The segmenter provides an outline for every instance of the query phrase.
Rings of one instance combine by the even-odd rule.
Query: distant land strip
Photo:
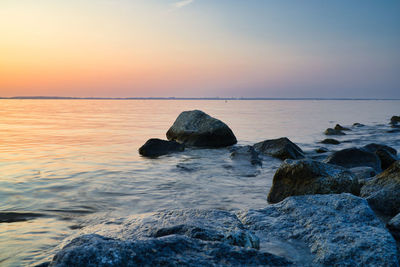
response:
[[[400,100],[400,99],[396,98],[392,99],[386,98],[285,98],[263,97],[70,97],[48,96],[16,96],[12,97],[0,97],[0,99],[17,99],[24,100],[22,99],[35,100],[35,99],[42,100],[47,100],[45,99],[54,100],[386,100],[384,101],[393,100]]]

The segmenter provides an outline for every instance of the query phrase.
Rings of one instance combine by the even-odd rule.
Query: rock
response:
[[[252,165],[262,165],[262,161],[259,157],[259,153],[255,151],[255,149],[251,146],[243,146],[239,147],[233,147],[230,151],[231,153],[230,158],[234,160],[238,160],[248,162]]]
[[[392,116],[390,122],[390,124],[395,125],[399,123],[400,123],[400,116]]]
[[[299,159],[304,158],[304,153],[302,149],[285,137],[282,138],[267,140],[254,144],[253,146],[256,151],[261,153],[267,155],[283,160],[288,159]]]
[[[336,124],[335,128],[334,126],[334,130],[343,131],[351,131],[351,129],[344,127],[339,124]]]
[[[341,167],[307,159],[302,160],[285,160],[283,164],[279,167],[274,176],[272,185],[267,200],[271,203],[276,203],[290,196],[317,194],[327,194],[349,192],[357,195],[359,191],[358,181],[354,177],[351,172]]]
[[[381,171],[381,166],[380,168],[381,163],[379,157],[373,153],[367,151],[363,149],[355,148],[347,148],[333,153],[323,162],[338,165],[347,168],[349,168],[365,166],[374,168],[377,172]]]
[[[400,129],[394,129],[390,130],[385,131],[388,133],[400,133]]]
[[[378,175],[373,179],[367,182],[361,189],[360,193],[362,197],[366,198],[371,207],[376,211],[384,215],[393,216],[400,212],[400,161],[396,161],[396,162],[383,172]]]
[[[344,135],[346,134],[342,132],[342,131],[330,128],[329,128],[325,130],[324,134],[327,135]]]
[[[329,138],[322,140],[321,143],[326,144],[330,144],[337,145],[341,143],[338,141],[338,140],[330,138]]]
[[[226,211],[216,210],[208,210],[189,209],[159,212],[152,214],[145,214],[128,218],[121,223],[106,222],[88,230],[90,234],[81,235],[74,239],[54,256],[50,266],[138,266],[144,265],[149,266],[220,266],[225,265],[229,266],[236,265],[286,266],[292,264],[283,258],[266,252],[259,252],[259,239],[254,234],[247,230],[234,214]]]
[[[320,154],[325,153],[327,153],[329,150],[328,149],[323,147],[320,147],[315,150],[315,151]]]
[[[350,168],[349,171],[351,171],[355,177],[359,182],[360,184],[360,181],[364,181],[366,179],[374,176],[377,174],[375,170],[371,167],[353,167],[355,168]]]
[[[386,226],[390,231],[396,240],[400,240],[400,213],[399,213],[389,221],[386,225]]]
[[[355,123],[354,122],[353,127],[362,127],[366,125],[359,123]]]
[[[381,144],[372,143],[367,145],[361,148],[369,152],[375,153],[377,150],[382,149],[386,150],[390,153],[394,155],[397,155],[397,150],[389,146]]]
[[[184,145],[178,143],[174,141],[169,141],[153,138],[154,139],[149,139],[143,146],[139,148],[139,154],[143,156],[150,157],[156,157],[167,154],[175,152],[179,152],[184,151]]]
[[[0,212],[0,223],[6,223],[19,222],[31,220],[36,218],[46,216],[43,214],[38,213],[20,212]]]
[[[305,266],[398,266],[395,241],[388,231],[370,208],[364,199],[345,193],[338,195],[315,195],[290,197],[277,204],[270,205],[263,209],[240,212],[238,216],[246,227],[260,237],[261,247],[273,242],[282,244],[283,251],[290,243],[299,248],[303,243],[305,248],[312,256],[312,264],[298,264]]]
[[[201,147],[208,147],[215,148],[229,146],[237,143],[236,138],[231,129],[226,124],[219,120],[210,116],[207,114],[199,110],[194,110],[192,111],[185,111],[180,114],[174,123],[167,132],[166,135],[168,140],[173,140],[190,146]]]

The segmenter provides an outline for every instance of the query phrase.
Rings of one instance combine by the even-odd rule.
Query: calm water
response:
[[[150,137],[165,139],[165,134],[180,112],[185,110],[200,109],[226,122],[234,132],[240,145],[250,144],[267,139],[286,136],[309,152],[320,146],[317,142],[325,138],[321,132],[337,123],[350,126],[355,122],[364,123],[366,127],[356,129],[349,134],[337,139],[352,141],[333,148],[338,149],[350,146],[358,146],[371,142],[383,142],[400,150],[400,133],[385,133],[391,128],[386,124],[392,115],[400,115],[400,101],[246,101],[120,100],[0,100],[0,212],[31,212],[42,216],[25,222],[0,223],[0,265],[30,265],[49,260],[57,244],[65,237],[74,233],[76,229],[107,217],[142,213],[167,208],[188,208],[192,207],[225,209],[260,208],[266,205],[266,199],[274,171],[280,164],[280,160],[264,157],[262,169],[232,162],[228,148],[212,150],[188,149],[182,153],[151,159],[141,158],[136,150]]]

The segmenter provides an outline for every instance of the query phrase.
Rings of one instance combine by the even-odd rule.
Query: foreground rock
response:
[[[232,131],[226,124],[219,120],[210,116],[207,114],[199,110],[194,110],[192,111],[185,111],[181,113],[166,134],[168,140],[173,140],[190,146],[201,147],[209,147],[213,148],[229,146],[238,142]]]
[[[352,193],[357,195],[359,192],[359,187],[357,179],[356,180],[351,172],[341,167],[320,162],[308,159],[294,161],[292,160],[286,160],[279,168],[276,172],[273,178],[273,183],[268,196],[268,201],[271,203],[276,203],[290,196],[320,194],[332,194],[346,192]]]
[[[343,131],[351,131],[351,129],[344,127],[339,124],[336,124],[334,128],[334,130]]]
[[[252,165],[262,165],[262,161],[259,157],[259,153],[255,151],[255,149],[251,146],[243,146],[239,147],[235,147],[230,150],[231,154],[230,155],[231,159],[235,160],[236,161],[241,161],[248,162]]]
[[[400,161],[396,161],[393,165],[371,180],[366,182],[364,186],[362,187],[360,192],[362,197],[366,198],[371,207],[378,212],[384,215],[390,216],[394,216],[400,212]]]
[[[393,163],[398,160],[397,155],[397,150],[393,148],[385,145],[372,143],[367,145],[362,148],[365,150],[374,153],[378,156],[381,162],[381,169],[384,170],[388,168]]]
[[[286,245],[293,244],[294,248],[303,245],[313,256],[312,261],[314,265],[333,266],[398,266],[395,241],[368,205],[364,199],[348,194],[338,195],[318,195],[290,197],[277,204],[271,205],[264,209],[242,212],[237,215],[246,227],[260,237],[262,247],[264,243],[278,243]],[[304,264],[300,266],[309,266],[313,264]]]
[[[326,144],[330,144],[337,145],[341,143],[337,140],[332,138],[329,138],[322,140],[321,143]]]
[[[55,256],[50,266],[163,266],[228,266],[249,265],[272,266],[286,266],[292,264],[281,257],[265,252],[258,251],[259,245],[259,240],[254,234],[247,230],[234,214],[226,211],[189,209],[163,212],[131,218],[120,224],[105,223],[94,229],[88,229],[93,233],[81,236],[73,240],[59,252]]]
[[[342,131],[330,128],[329,128],[325,130],[324,134],[327,135],[344,135],[346,134],[342,132]]]
[[[323,162],[333,164],[347,168],[360,167],[365,166],[374,168],[377,172],[381,171],[381,163],[379,157],[375,154],[367,151],[363,149],[355,148],[344,149],[333,153]]]
[[[153,138],[155,139],[149,139],[143,146],[139,148],[139,154],[143,156],[150,157],[156,157],[167,154],[175,152],[180,152],[184,151],[184,145],[178,143],[174,141],[169,141]]]
[[[304,158],[304,153],[302,149],[285,137],[282,138],[267,140],[254,144],[253,146],[255,150],[263,154],[278,158],[282,160],[289,159],[300,159]]]

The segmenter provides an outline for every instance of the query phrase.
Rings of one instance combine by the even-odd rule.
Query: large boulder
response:
[[[362,148],[367,151],[374,153],[380,149],[382,149],[386,150],[390,153],[394,155],[397,155],[397,150],[389,146],[383,144],[371,143],[363,147]]]
[[[367,151],[363,149],[355,148],[347,148],[333,153],[323,162],[338,165],[347,168],[366,166],[374,168],[378,173],[381,169],[381,163],[379,157],[375,154]]]
[[[378,212],[384,215],[390,216],[394,216],[400,212],[400,161],[396,161],[387,169],[383,172],[378,175],[373,179],[366,182],[364,186],[362,186],[360,194],[362,197],[366,198],[371,207]]]
[[[327,135],[344,135],[346,134],[341,131],[342,130],[331,129],[333,128],[329,128],[325,130],[324,134]]]
[[[259,251],[259,239],[252,233],[245,228],[235,214],[226,211],[216,210],[208,210],[189,209],[183,210],[166,211],[129,217],[121,221],[107,221],[101,224],[83,231],[87,234],[80,235],[64,246],[54,257],[49,266],[183,266],[243,266],[247,265],[274,266],[286,266],[291,264],[287,259],[264,252]]]
[[[346,192],[357,194],[359,193],[359,188],[357,178],[356,180],[351,172],[341,167],[320,162],[309,159],[305,159],[301,160],[285,160],[283,164],[277,170],[273,178],[273,183],[267,198],[270,203],[275,203],[281,201],[287,197],[299,195],[324,194],[330,194]]]
[[[173,140],[190,146],[201,147],[209,147],[213,148],[229,146],[237,143],[236,138],[231,129],[226,124],[219,120],[210,116],[207,114],[199,110],[195,110],[191,111],[185,111],[180,114],[175,121],[166,134],[168,140]]]
[[[397,155],[397,150],[389,146],[381,144],[372,143],[363,147],[364,150],[374,153],[378,156],[381,162],[381,169],[384,170],[387,168],[397,160],[398,160]]]
[[[304,153],[302,149],[285,137],[282,138],[267,140],[254,144],[253,146],[255,150],[263,154],[278,158],[282,160],[289,159],[299,159],[304,158]]]
[[[139,154],[143,156],[150,157],[156,157],[167,154],[175,152],[180,152],[184,151],[184,145],[176,142],[174,141],[169,141],[153,138],[154,139],[149,139],[143,146],[139,148]]]
[[[291,245],[296,248],[304,248],[301,258],[311,254],[311,263],[298,264],[301,266],[398,266],[395,241],[364,199],[345,193],[338,195],[314,195],[290,197],[279,203],[270,205],[263,209],[240,212],[238,216],[246,227],[260,237],[261,247],[265,244],[280,244],[283,252]],[[294,255],[292,248],[288,253]]]

